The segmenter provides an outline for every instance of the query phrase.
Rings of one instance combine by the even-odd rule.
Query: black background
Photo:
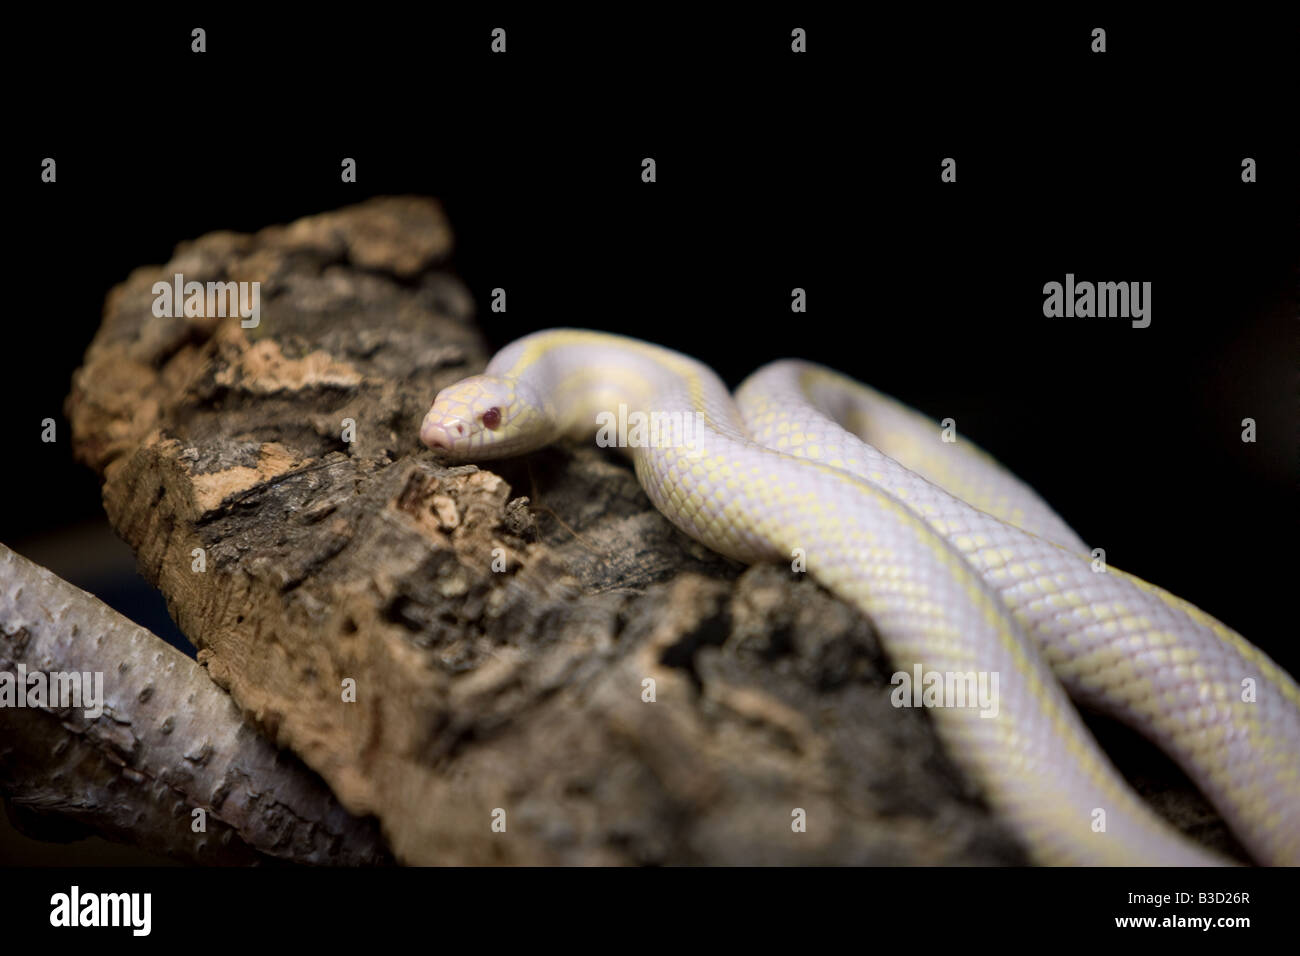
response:
[[[825,14],[645,15],[638,17],[510,16],[268,21],[262,16],[182,17],[72,29],[53,22],[15,39],[42,68],[19,87],[8,179],[21,204],[3,391],[10,431],[0,540],[19,546],[102,514],[95,477],[71,461],[66,423],[55,446],[40,443],[40,420],[60,416],[71,374],[96,328],[105,292],[137,265],[167,261],[176,242],[216,229],[248,231],[383,194],[426,193],[444,201],[457,236],[455,267],[471,287],[493,348],[531,330],[565,323],[638,335],[698,355],[734,385],[762,362],[790,354],[828,363],[958,427],[1039,490],[1110,561],[1188,598],[1244,633],[1293,670],[1297,438],[1296,281],[1300,230],[1289,31],[1277,23],[1140,22],[1116,15],[843,20]],[[1042,285],[1070,272],[1080,279],[1152,281],[1153,325],[1138,331],[1123,321],[1044,319]],[[789,53],[789,27],[809,30],[809,54]],[[208,53],[189,52],[192,22],[208,27]],[[485,312],[492,287],[508,289],[508,314]],[[508,54],[489,53],[489,30],[508,27]],[[1090,29],[1108,26],[1108,53],[1090,53]],[[790,314],[790,289],[807,289],[809,313]],[[357,159],[359,183],[338,181],[343,156]],[[1258,160],[1259,183],[1240,182],[1241,157]],[[958,183],[938,181],[943,157],[958,159]],[[39,182],[39,161],[57,159],[58,183]],[[658,183],[640,182],[642,157],[657,159]],[[1239,441],[1243,417],[1257,419],[1257,444]]]
[[[1297,288],[1300,282],[1300,158],[1295,141],[1294,30],[1262,19],[1143,20],[1098,9],[1083,15],[836,15],[803,9],[718,14],[650,8],[600,14],[391,14],[360,23],[353,13],[271,21],[264,13],[66,20],[54,10],[11,34],[10,136],[4,155],[12,211],[2,396],[7,428],[0,537],[161,632],[168,629],[161,602],[138,581],[96,574],[103,522],[96,477],[73,461],[62,408],[72,374],[96,330],[105,293],[138,265],[166,262],[177,242],[218,229],[249,231],[385,194],[430,194],[444,202],[457,237],[454,267],[471,288],[493,349],[534,328],[572,324],[640,336],[699,356],[734,385],[762,362],[789,355],[825,362],[959,428],[1041,492],[1107,560],[1191,600],[1300,673],[1295,617],[1298,440]],[[1043,285],[1073,272],[1079,279],[1153,282],[1153,324],[1139,331],[1122,320],[1049,320],[1042,315]],[[485,311],[490,289],[508,289],[506,315]],[[790,27],[808,29],[809,53],[790,54]],[[508,28],[508,54],[489,53],[489,30]],[[1089,52],[1091,27],[1108,28],[1108,53]],[[190,53],[190,28],[207,27],[208,53]],[[790,314],[790,289],[807,289],[808,314]],[[339,182],[342,158],[356,158],[359,183]],[[58,183],[39,182],[43,157],[58,160]],[[59,442],[40,442],[43,418],[59,419]],[[1259,183],[1241,183],[1241,159],[1257,159]],[[940,183],[939,162],[957,159],[958,183]],[[659,182],[641,183],[641,159],[655,157]],[[1242,418],[1258,421],[1258,443],[1240,442]]]

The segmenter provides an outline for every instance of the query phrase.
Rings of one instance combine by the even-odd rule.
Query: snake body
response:
[[[424,443],[462,461],[523,454],[563,435],[591,438],[603,414],[656,415],[652,438],[629,448],[640,483],[655,506],[682,531],[714,550],[743,562],[786,561],[801,553],[813,578],[871,618],[899,671],[998,675],[997,716],[969,707],[935,707],[930,712],[949,753],[1040,863],[1200,866],[1224,862],[1159,819],[1127,785],[1089,733],[1066,695],[1128,723],[1171,755],[1219,811],[1247,850],[1261,863],[1300,864],[1300,691],[1292,678],[1242,637],[1193,606],[1144,581],[1095,561],[1075,533],[1032,491],[967,441],[942,442],[937,424],[857,382],[812,364],[784,359],[757,371],[732,395],[709,367],[685,355],[622,336],[559,328],[529,335],[500,350],[484,372],[440,391],[420,428]]]

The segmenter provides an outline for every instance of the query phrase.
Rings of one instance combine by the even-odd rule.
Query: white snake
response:
[[[500,350],[484,372],[440,391],[420,428],[422,442],[462,461],[522,454],[566,434],[590,438],[602,412],[659,413],[656,444],[630,448],[638,478],[654,505],[680,529],[714,550],[747,563],[790,559],[801,548],[813,578],[870,617],[899,670],[998,674],[998,713],[991,720],[970,707],[937,706],[930,711],[947,749],[1040,863],[1197,866],[1225,862],[1161,821],[1125,783],[1087,730],[1065,694],[1128,723],[1168,753],[1217,808],[1249,853],[1263,864],[1300,864],[1300,690],[1289,675],[1239,635],[1193,606],[1138,578],[1096,564],[1078,537],[1037,495],[968,442],[943,443],[938,426],[914,411],[828,369],[796,361],[778,361],[754,373],[732,396],[710,368],[684,355],[622,336],[560,328],[532,334]]]

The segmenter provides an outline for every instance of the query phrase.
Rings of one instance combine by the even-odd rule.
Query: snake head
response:
[[[526,384],[514,380],[488,375],[476,375],[460,381],[440,391],[423,419],[419,438],[427,446],[458,460],[479,460],[520,454],[547,443],[555,436],[544,405]]]

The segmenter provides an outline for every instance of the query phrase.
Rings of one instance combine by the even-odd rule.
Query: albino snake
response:
[[[558,328],[526,336],[498,352],[484,372],[440,391],[420,428],[422,442],[462,461],[523,454],[564,434],[591,437],[602,413],[658,413],[652,440],[630,449],[639,481],[656,507],[681,530],[716,551],[747,563],[805,556],[809,574],[872,619],[894,664],[902,671],[997,674],[997,716],[983,716],[973,707],[941,706],[930,710],[945,747],[1040,863],[1194,865],[1226,862],[1184,838],[1149,809],[1111,766],[1065,694],[1133,726],[1172,757],[1217,808],[1249,853],[1261,863],[1300,864],[1300,690],[1293,679],[1242,637],[1191,605],[1146,582],[1095,561],[1075,534],[1037,495],[967,441],[942,442],[939,427],[918,413],[827,369],[797,361],[779,361],[756,372],[732,396],[710,368],[679,353],[616,335]]]

